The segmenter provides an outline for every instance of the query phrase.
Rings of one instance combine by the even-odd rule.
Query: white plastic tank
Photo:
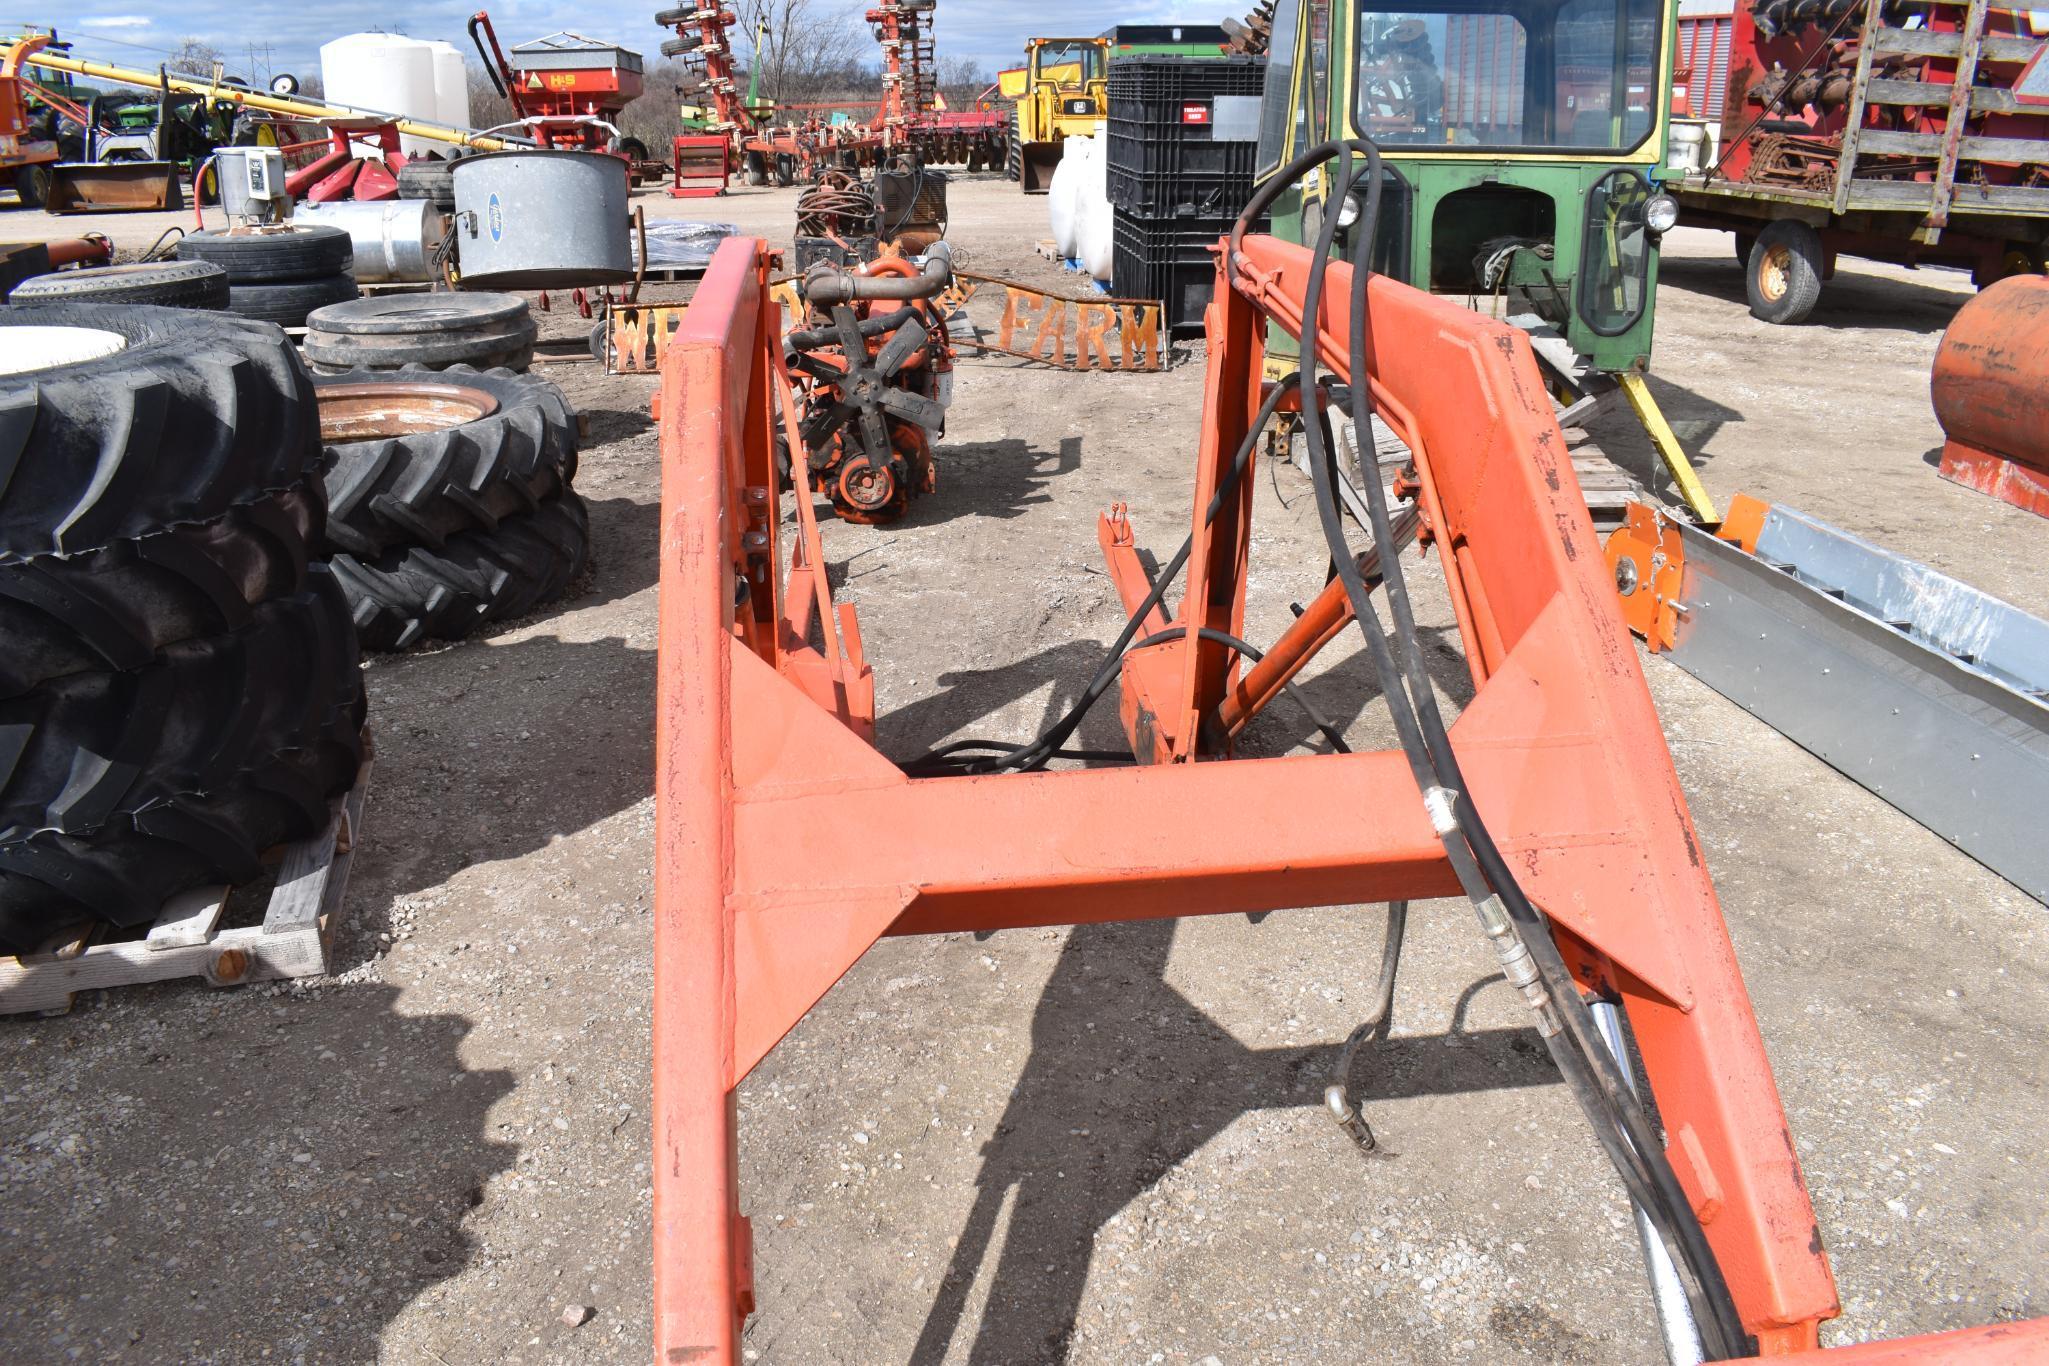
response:
[[[1076,180],[1076,256],[1093,279],[1106,282],[1111,278],[1114,252],[1114,214],[1107,196],[1107,148],[1104,140],[1096,139],[1091,153]]]
[[[319,49],[326,101],[371,112],[436,122],[441,121],[436,85],[434,56],[427,42],[381,33],[355,33],[328,42]],[[401,142],[406,153],[434,150],[436,143],[406,136]],[[372,149],[359,139],[354,145],[357,157],[372,156]]]
[[[1095,140],[1086,137],[1072,136],[1065,139],[1061,159],[1055,169],[1048,188],[1049,223],[1056,250],[1063,259],[1072,259],[1077,252],[1078,206],[1077,188],[1086,170],[1084,163],[1091,154]]]
[[[469,88],[465,60],[462,51],[445,41],[434,40],[427,44],[432,56],[438,122],[465,129],[470,126]]]

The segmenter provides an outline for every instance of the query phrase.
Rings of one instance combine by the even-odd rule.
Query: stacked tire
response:
[[[309,313],[324,306],[358,298],[359,292],[351,271],[354,265],[352,240],[347,230],[324,224],[242,231],[209,229],[186,234],[178,243],[179,260],[209,262],[225,271],[229,285],[228,310],[243,317],[290,327],[304,326]]]
[[[364,692],[348,604],[335,575],[317,560],[326,510],[312,379],[278,328],[233,317],[136,305],[54,306],[0,309],[0,542],[0,952],[27,952],[79,922],[145,925],[181,890],[256,878],[265,849],[316,833],[327,822],[331,799],[352,785],[361,759]]]
[[[225,271],[217,265],[197,260],[125,264],[60,271],[29,278],[13,288],[7,302],[26,307],[86,303],[124,303],[223,311],[230,305],[230,285]]]
[[[462,365],[435,371],[415,365],[396,372],[361,370],[315,377],[329,442],[325,458],[330,566],[346,595],[364,647],[398,652],[429,640],[460,640],[488,623],[519,617],[562,594],[586,567],[589,539],[587,510],[572,488],[577,452],[576,416],[559,389],[545,380],[502,369],[481,372]]]
[[[484,292],[435,292],[360,299],[323,308],[308,317],[303,352],[316,373],[339,375],[355,369],[394,370],[416,365],[434,370],[463,365],[477,370],[506,369],[523,372],[531,365],[538,327],[525,300],[516,295]]]

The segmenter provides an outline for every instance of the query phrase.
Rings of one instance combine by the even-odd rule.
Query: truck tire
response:
[[[346,273],[317,279],[230,285],[229,310],[242,317],[276,324],[282,327],[302,327],[311,312],[335,303],[356,299],[360,295],[355,280]]]
[[[72,305],[0,309],[0,470],[9,471],[0,491],[0,559],[83,552],[181,523],[212,520],[230,508],[297,485],[317,469],[321,451],[312,379],[282,331],[229,315],[131,305]]]
[[[259,603],[300,590],[321,537],[323,496],[308,483],[233,508],[211,521],[178,525],[78,555],[0,561],[0,697],[14,698],[52,679],[83,671],[141,669],[162,649],[181,640],[243,629]]]
[[[524,371],[530,363],[538,328],[525,301],[516,295],[435,293],[367,298],[319,310],[308,317],[304,354],[316,372],[334,374],[356,369],[393,370],[415,365],[438,368],[464,364],[482,370],[502,368]]]
[[[505,519],[534,512],[543,502],[564,492],[576,469],[576,416],[559,389],[548,381],[503,370],[481,372],[458,366],[438,371],[413,366],[398,372],[359,370],[316,379],[326,434],[358,437],[330,443],[325,454],[328,548],[368,559],[408,545],[442,549],[456,533],[495,530]],[[351,407],[376,413],[369,423],[344,423]]]
[[[17,306],[36,306],[58,302],[126,303],[209,310],[224,310],[230,301],[227,274],[218,266],[201,260],[117,265],[55,272],[26,280],[13,288],[6,301]]]
[[[1818,231],[1799,220],[1781,219],[1768,224],[1759,234],[1745,266],[1746,289],[1751,315],[1772,324],[1795,324],[1809,317],[1819,297],[1825,266],[1825,251]]]
[[[170,896],[196,886],[253,880],[265,849],[318,832],[328,818],[330,799],[350,786],[360,763],[365,691],[345,601],[325,567],[314,565],[302,591],[266,602],[243,630],[173,645],[142,670],[70,675],[0,707],[0,949],[19,953],[67,925],[94,917],[124,926],[148,922]]]
[[[426,200],[443,212],[454,212],[453,163],[434,159],[419,158],[408,160],[400,170],[397,179],[397,194],[401,200]]]
[[[504,519],[494,531],[454,534],[441,549],[414,547],[367,561],[342,553],[329,562],[349,599],[363,647],[379,651],[400,651],[428,639],[461,640],[486,623],[517,617],[560,594],[583,569],[588,555],[588,514],[580,498],[568,491],[531,514]]]
[[[204,230],[186,234],[178,244],[179,260],[212,262],[226,270],[231,285],[258,284],[319,279],[348,273],[353,267],[352,237],[345,229],[323,224],[237,235],[224,230]]]

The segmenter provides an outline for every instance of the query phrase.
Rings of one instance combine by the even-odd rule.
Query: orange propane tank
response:
[[[2049,517],[2049,276],[2017,275],[1994,283],[1960,308],[1945,333],[1934,362],[1930,389],[1934,410],[1947,438],[1939,470],[1943,476],[2041,515]]]

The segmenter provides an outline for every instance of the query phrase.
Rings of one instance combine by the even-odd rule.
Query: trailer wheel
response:
[[[1825,252],[1819,233],[1808,225],[1793,219],[1773,221],[1760,233],[1746,263],[1746,287],[1751,315],[1772,324],[1795,324],[1809,317],[1818,299],[1824,274]]]
[[[745,180],[748,185],[756,187],[765,186],[768,182],[767,163],[763,153],[756,151],[747,151],[745,155]]]
[[[42,208],[47,201],[53,178],[49,164],[27,164],[17,168],[13,183],[22,208]]]
[[[795,183],[796,175],[796,158],[790,154],[777,154],[775,161],[775,182],[778,187],[788,187]]]

